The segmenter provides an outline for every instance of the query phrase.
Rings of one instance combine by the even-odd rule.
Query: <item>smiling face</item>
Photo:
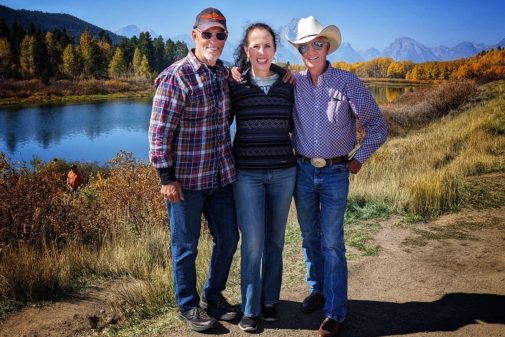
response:
[[[326,58],[328,54],[329,48],[329,44],[324,37],[318,37],[313,40],[307,43],[309,49],[304,53],[302,54],[302,58],[305,64],[311,75],[315,75],[316,77],[323,73],[325,69],[326,65]],[[324,43],[326,45],[322,49],[318,50],[314,49],[312,45],[312,41],[319,41]]]
[[[210,39],[203,39],[202,32],[197,29],[193,29],[192,33],[192,37],[195,42],[195,55],[201,62],[211,66],[215,65],[223,50],[226,40],[227,39],[221,40],[217,39],[216,34],[219,33],[224,33],[223,29],[219,27],[212,27],[204,31],[212,34]]]
[[[275,53],[275,47],[274,38],[268,30],[259,28],[255,28],[250,31],[248,35],[248,44],[244,49],[250,61],[253,74],[256,76],[261,76],[263,77],[271,75],[270,66],[272,63]]]

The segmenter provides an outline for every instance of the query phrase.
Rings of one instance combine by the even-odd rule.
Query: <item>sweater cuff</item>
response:
[[[175,181],[177,180],[175,176],[175,173],[174,168],[170,167],[171,168],[163,168],[157,169],[160,179],[161,185],[165,185]]]

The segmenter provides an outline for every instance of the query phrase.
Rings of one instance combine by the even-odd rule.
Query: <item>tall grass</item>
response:
[[[0,197],[3,201],[0,205],[0,300],[0,309],[16,307],[5,303],[22,303],[49,300],[70,294],[97,276],[123,280],[116,297],[111,303],[119,317],[130,317],[132,313],[142,317],[147,317],[161,310],[175,306],[171,276],[170,237],[167,215],[163,200],[159,194],[159,179],[154,169],[148,164],[137,162],[130,154],[120,153],[103,168],[83,165],[79,166],[85,174],[86,185],[77,193],[70,193],[65,187],[65,177],[70,164],[59,160],[47,163],[32,161],[33,169],[12,167],[5,156],[0,156]],[[212,244],[210,235],[203,223],[197,265],[198,288],[202,288],[206,277]],[[234,263],[234,278],[238,280],[238,265]]]
[[[469,99],[469,97],[475,93],[476,89],[475,83],[468,81],[448,82],[441,85],[429,88],[423,88],[403,95],[394,103],[383,106],[383,111],[388,121],[389,131],[391,136],[403,135],[414,129],[420,129],[432,122],[448,114]]]
[[[492,90],[495,99],[485,101],[459,114],[447,116],[425,128],[417,131],[412,131],[405,137],[391,138],[364,166],[361,172],[352,178],[351,199],[384,202],[392,205],[397,212],[408,211],[426,217],[432,217],[453,209],[458,209],[465,202],[463,186],[466,177],[486,172],[505,169],[504,155],[505,151],[505,81],[490,83],[480,89],[480,95],[485,96]]]
[[[38,161],[32,163],[33,169],[12,166],[5,156],[0,155],[0,269],[0,311],[17,306],[12,304],[51,299],[71,293],[91,279],[98,277],[108,277],[123,280],[112,305],[119,316],[125,318],[134,315],[148,317],[166,309],[175,307],[171,277],[170,238],[168,221],[164,203],[159,194],[159,180],[155,171],[150,165],[138,162],[130,154],[121,153],[104,167],[98,168],[91,165],[80,165],[85,174],[86,185],[77,194],[66,191],[65,178],[70,163],[60,161],[45,163]],[[403,137],[391,138],[363,167],[362,171],[352,178],[349,209],[346,220],[351,223],[358,213],[365,212],[369,218],[392,212],[410,212],[426,218],[461,207],[467,200],[466,177],[496,170],[505,170],[505,80],[482,86],[474,97],[472,106],[439,118],[423,129],[406,130]],[[296,212],[291,208],[286,236],[284,284],[298,283],[304,271],[301,254],[299,247],[290,244],[300,239],[296,223]],[[212,243],[204,223],[197,257],[198,288],[201,289],[207,273]],[[226,295],[234,301],[240,298],[238,253],[233,264]],[[357,237],[353,245],[365,246],[366,237]],[[369,253],[373,254],[377,247],[369,247]]]

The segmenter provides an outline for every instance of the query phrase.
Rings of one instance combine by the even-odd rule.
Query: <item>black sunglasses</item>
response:
[[[309,46],[312,46],[313,49],[318,51],[322,49],[326,44],[328,42],[324,41],[312,41],[312,42],[302,45],[298,47],[298,50],[300,54],[303,54],[307,52],[309,48]]]
[[[216,39],[221,41],[225,40],[227,37],[227,33],[223,32],[217,32],[216,34],[215,32]],[[213,33],[208,31],[200,31],[203,39],[208,40],[212,38]]]

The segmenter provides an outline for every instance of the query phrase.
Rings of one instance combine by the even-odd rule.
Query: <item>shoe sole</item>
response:
[[[224,315],[223,315],[217,320],[227,321],[231,321],[239,318],[242,315],[239,313],[235,313],[235,312],[233,313],[228,313]],[[218,319],[215,317],[214,317],[214,318]]]
[[[192,330],[196,332],[200,332],[205,331],[214,327],[217,323],[218,322],[214,319],[207,325],[202,326],[200,325],[196,325],[192,323],[184,317],[183,316],[179,316],[179,319],[187,323],[187,324],[190,328]]]
[[[238,323],[238,327],[243,331],[248,332],[256,331],[257,329],[257,327],[244,327],[239,324]]]

